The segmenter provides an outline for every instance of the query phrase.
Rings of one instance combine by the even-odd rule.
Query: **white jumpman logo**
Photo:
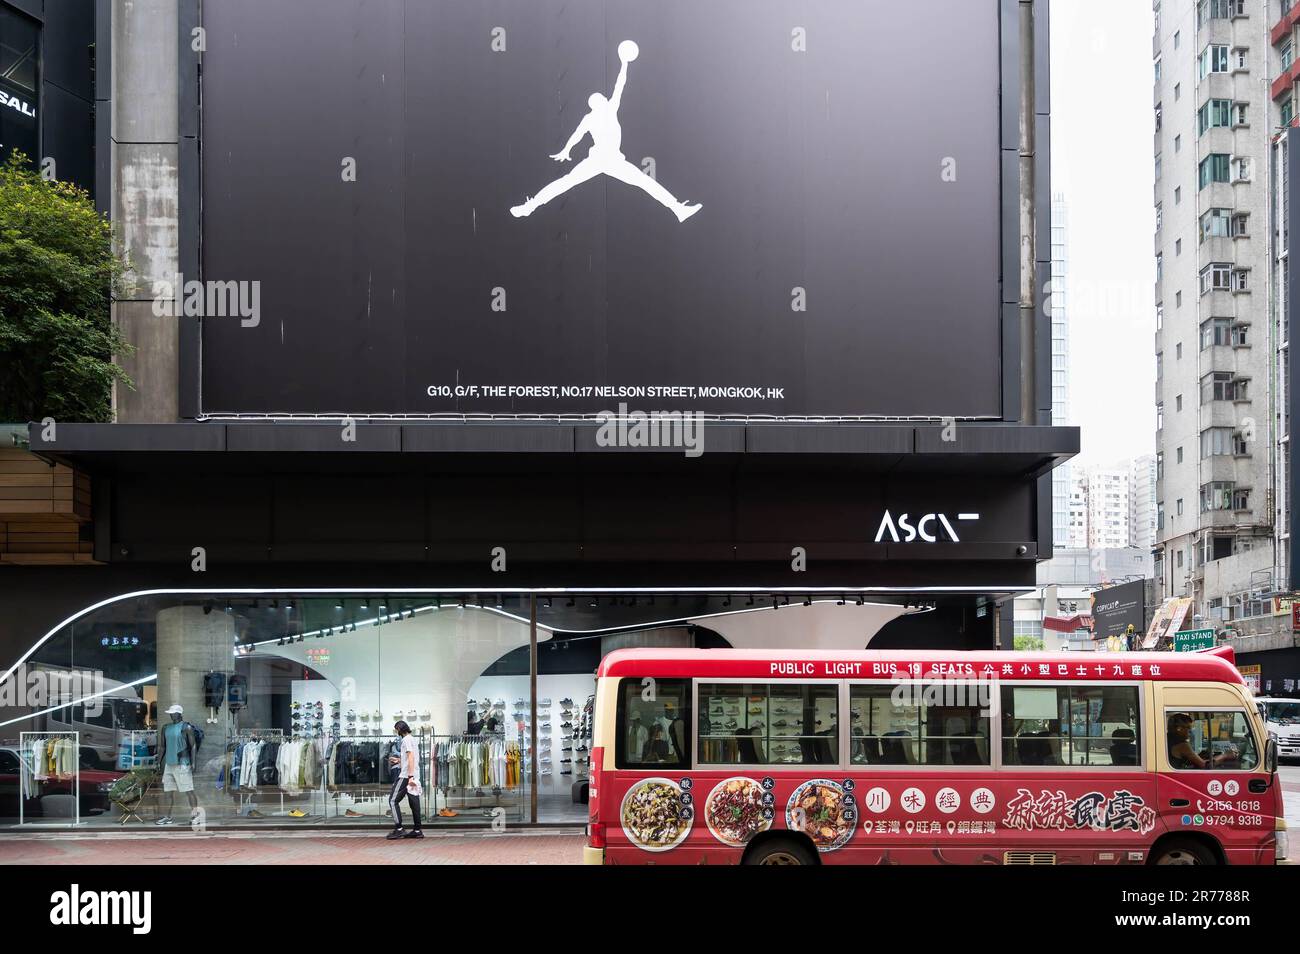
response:
[[[626,159],[620,149],[622,132],[617,115],[627,78],[628,64],[639,56],[639,49],[635,41],[625,40],[617,48],[621,66],[611,99],[607,100],[601,93],[593,93],[588,100],[590,110],[581,121],[561,152],[549,157],[557,161],[566,162],[571,160],[570,151],[589,133],[593,143],[586,158],[582,160],[567,174],[544,187],[538,194],[510,210],[515,217],[528,216],[536,209],[578,185],[603,173],[643,190],[674,213],[680,221],[684,221],[700,209],[702,205],[680,202],[654,179]]]

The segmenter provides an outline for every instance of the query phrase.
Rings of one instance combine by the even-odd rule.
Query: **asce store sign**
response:
[[[203,412],[593,413],[618,407],[768,415],[1000,415],[1000,228],[999,25],[997,0],[798,2],[794,0],[511,0],[491,5],[454,0],[319,0],[305,16],[298,5],[226,0],[202,8],[208,43],[203,66],[203,243],[205,280],[261,282],[261,320],[204,319]]]

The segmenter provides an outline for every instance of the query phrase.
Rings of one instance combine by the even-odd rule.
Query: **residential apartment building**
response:
[[[1068,287],[1068,207],[1062,194],[1053,196],[1051,216],[1051,286],[1050,299],[1051,319],[1052,399],[1051,422],[1054,426],[1066,426],[1069,422],[1069,329],[1067,309]],[[1066,462],[1053,470],[1053,534],[1055,547],[1067,547],[1075,545],[1072,541],[1070,508],[1072,484],[1070,463]]]
[[[1089,468],[1086,478],[1088,527],[1088,547],[1092,549],[1110,549],[1128,547],[1130,537],[1130,515],[1129,468],[1122,466],[1113,468]]]
[[[1156,571],[1159,597],[1191,596],[1196,614],[1248,603],[1251,594],[1275,589],[1280,581],[1275,563],[1274,366],[1269,301],[1271,250],[1269,165],[1274,119],[1267,81],[1274,55],[1269,33],[1279,12],[1278,0],[1161,0],[1155,4],[1154,56],[1156,260]]]
[[[1135,458],[1130,467],[1129,505],[1130,509],[1129,529],[1130,535],[1129,545],[1148,552],[1156,545],[1156,458],[1153,453]]]

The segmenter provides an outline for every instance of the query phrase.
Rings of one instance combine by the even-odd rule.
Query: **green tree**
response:
[[[1013,641],[1014,650],[1019,651],[1039,651],[1043,650],[1045,644],[1043,638],[1029,635],[1014,636]]]
[[[58,421],[110,422],[112,382],[134,386],[113,356],[130,353],[130,347],[110,320],[111,291],[125,267],[113,250],[111,223],[98,214],[88,193],[71,183],[47,181],[29,167],[28,160],[15,150],[0,167],[0,420],[22,422],[50,417]]]

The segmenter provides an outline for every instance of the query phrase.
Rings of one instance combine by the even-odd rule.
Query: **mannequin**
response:
[[[155,823],[162,826],[175,824],[173,817],[175,794],[178,790],[186,794],[192,817],[198,805],[193,782],[193,764],[198,747],[192,726],[183,720],[183,707],[175,704],[165,711],[170,720],[160,728],[158,742],[158,764],[163,767],[163,789],[166,807],[163,815]]]

